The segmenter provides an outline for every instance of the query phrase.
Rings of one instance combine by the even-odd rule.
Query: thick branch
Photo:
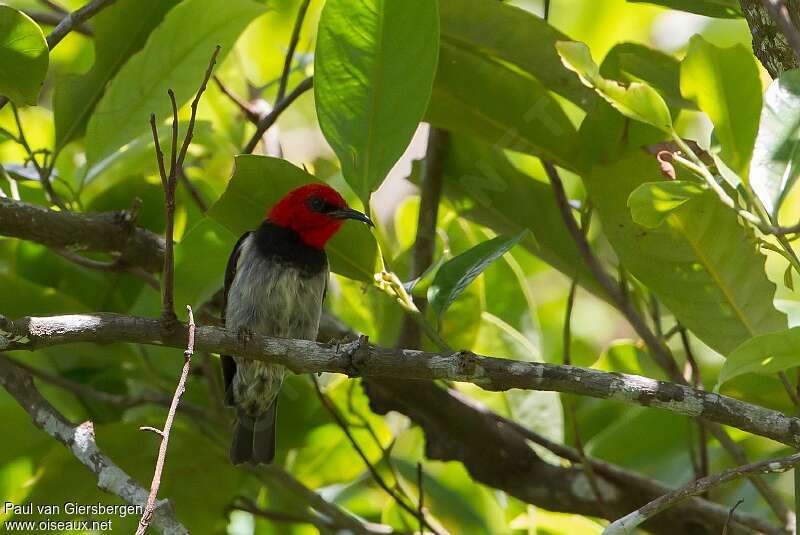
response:
[[[751,31],[753,51],[773,78],[778,77],[782,72],[800,67],[800,62],[791,47],[783,32],[778,28],[769,12],[763,4],[763,0],[740,0],[741,7]],[[800,0],[786,0],[785,4],[795,27],[800,27]]]
[[[51,210],[35,205],[7,198],[0,198],[0,235],[28,240],[44,245],[74,251],[84,251],[114,253],[121,254],[120,263],[132,266],[139,266],[149,272],[159,272],[162,267],[164,251],[164,240],[156,234],[134,225],[129,212],[124,211],[87,214]]]
[[[31,376],[10,362],[4,357],[0,356],[0,383],[31,417],[34,424],[68,448],[78,460],[97,476],[99,488],[117,496],[131,505],[143,506],[147,499],[147,491],[136,483],[134,479],[122,470],[96,446],[93,424],[88,421],[76,426],[72,424],[45,399],[41,395],[34,386]],[[153,525],[162,533],[172,535],[188,534],[188,530],[176,519],[168,502],[161,502],[154,515]]]
[[[487,390],[500,391],[512,389],[555,391],[659,408],[687,416],[698,417],[769,438],[793,447],[800,447],[800,419],[731,398],[682,385],[631,375],[604,372],[580,367],[518,361],[459,352],[450,354],[378,347],[363,343],[362,339],[347,343],[331,344],[258,336],[244,338],[231,331],[216,327],[197,327],[196,348],[201,351],[229,354],[285,365],[295,373],[333,372],[356,376],[419,380],[442,379],[473,383]],[[44,317],[28,317],[13,321],[0,317],[0,350],[28,350],[80,342],[114,343],[123,342],[181,347],[187,343],[186,326],[166,330],[158,320],[110,313],[97,313]]]

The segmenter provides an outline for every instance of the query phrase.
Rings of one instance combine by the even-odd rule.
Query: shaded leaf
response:
[[[264,11],[264,6],[248,0],[227,0],[222,17],[217,0],[186,0],[169,12],[159,26],[151,34],[143,48],[129,59],[110,83],[88,122],[86,133],[87,160],[92,164],[97,162],[148,130],[150,113],[155,113],[157,118],[166,117],[170,112],[170,102],[166,92],[170,87],[174,90],[179,105],[193,97],[204,75],[215,46],[219,44],[222,48],[216,64],[221,64],[238,36],[252,20]]]
[[[800,70],[791,70],[784,73],[770,85],[765,95],[760,123],[751,162],[749,179],[752,188],[771,215],[776,216],[783,200],[800,174]]]
[[[675,210],[688,201],[702,194],[704,190],[700,185],[692,182],[676,180],[677,181],[664,181],[644,183],[635,189],[630,195],[627,203],[630,209],[633,221],[642,226],[649,228],[657,228]]]
[[[17,104],[36,105],[41,87],[49,66],[49,49],[41,29],[33,20],[23,13],[9,6],[0,4],[0,95],[4,95]]]
[[[247,231],[256,229],[270,207],[292,189],[311,182],[321,182],[312,175],[284,160],[270,157],[247,155],[236,156],[236,167],[226,190],[220,198],[209,210],[208,216],[222,224],[236,237]],[[350,222],[346,223],[326,247],[332,271],[353,279],[371,281],[374,273],[377,247],[374,238],[365,225]]]
[[[344,177],[367,207],[370,194],[378,187],[410,142],[429,100],[438,56],[439,29],[437,3],[430,0],[405,0],[401,2],[381,0],[328,0],[322,12],[318,32],[315,60],[315,94],[317,113],[321,129],[340,160]]]
[[[758,118],[761,107],[761,86],[757,66],[751,50],[740,45],[728,48],[721,48],[707,42],[697,34],[691,39],[689,49],[681,65],[681,88],[683,95],[697,103],[700,109],[708,115],[715,128],[714,133],[721,146],[721,159],[735,172],[744,178],[749,163],[758,126]]]
[[[441,47],[439,65],[430,106],[425,119],[438,127],[480,138],[489,143],[549,159],[568,169],[576,169],[578,163],[576,130],[558,103],[537,80],[507,66],[477,51],[456,47],[443,43]]]
[[[743,16],[739,0],[627,0],[628,2],[639,3],[647,3],[654,4],[678,10],[704,15],[709,17],[726,18],[740,18]]]
[[[765,257],[758,252],[752,232],[738,223],[736,214],[720,202],[713,192],[704,192],[671,213],[662,225],[655,229],[644,229],[633,221],[626,205],[631,192],[659,172],[653,157],[637,154],[616,163],[597,167],[587,176],[586,183],[608,238],[625,268],[655,293],[679,321],[713,349],[724,354],[752,336],[786,328],[786,317],[775,309],[772,302],[776,288],[764,274]]]
[[[594,93],[564,69],[555,47],[555,42],[569,40],[567,36],[533,13],[507,3],[481,0],[440,0],[441,37],[444,44],[508,62],[535,78],[547,89],[566,98],[581,108],[591,109],[596,99]]]
[[[70,77],[60,81],[55,87],[53,101],[57,151],[84,131],[89,116],[102,95],[106,85],[132,54],[141,49],[152,30],[159,25],[165,14],[181,0],[123,0],[115,3],[98,14],[93,20],[95,51],[96,58],[92,69],[84,75]]]
[[[432,308],[438,317],[442,316],[447,309],[473,280],[494,261],[507,252],[523,238],[525,230],[511,237],[499,236],[481,243],[444,263],[437,272],[433,282],[428,290],[428,299]]]
[[[729,353],[718,377],[716,389],[726,382],[740,375],[748,373],[770,374],[788,369],[800,365],[800,327],[795,327],[790,329],[756,336],[744,342]]]
[[[672,122],[669,110],[662,97],[650,86],[641,82],[632,82],[626,87],[616,81],[607,79],[601,76],[588,48],[585,44],[578,42],[561,41],[555,44],[565,66],[577,74],[583,83],[592,88],[622,114],[633,119],[647,123],[663,131],[668,132],[672,130]]]

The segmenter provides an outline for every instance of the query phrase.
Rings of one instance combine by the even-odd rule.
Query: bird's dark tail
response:
[[[231,462],[235,465],[244,463],[257,464],[269,464],[274,460],[276,448],[276,430],[277,398],[271,405],[267,412],[259,415],[255,418],[249,416],[241,410],[237,410],[237,416],[230,453]]]

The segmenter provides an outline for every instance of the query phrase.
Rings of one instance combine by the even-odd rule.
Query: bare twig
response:
[[[36,158],[36,154],[30,146],[25,135],[16,105],[12,104],[12,112],[18,131],[17,141],[26,152],[29,158],[36,170],[43,188],[49,200],[54,204],[63,210],[66,210],[66,206],[54,190],[50,178],[52,168],[45,165],[41,165]],[[1,109],[3,104],[0,104]]]
[[[49,9],[63,16],[68,14],[70,12],[66,8],[51,0],[38,0],[40,3]]]
[[[736,503],[730,510],[724,526],[723,527],[722,535],[727,535],[729,530],[730,525],[735,513],[736,509],[743,503],[744,499],[739,499]]]
[[[271,112],[262,117],[257,126],[256,131],[242,150],[243,155],[252,153],[264,134],[277,120],[282,113],[301,95],[313,87],[313,77],[308,77],[297,85],[293,91],[289,93],[286,97],[276,102]]]
[[[36,11],[24,10],[25,14],[38,23],[50,26],[57,26],[63,19],[63,15],[57,13],[41,11]],[[79,24],[74,26],[73,31],[86,36],[93,36],[93,31],[85,24]]]
[[[651,517],[689,497],[698,495],[722,484],[754,474],[763,474],[787,471],[800,461],[800,452],[790,456],[775,460],[763,461],[733,468],[692,482],[681,488],[662,496],[624,517],[610,524],[604,531],[604,535],[632,534],[636,527]]]
[[[800,33],[793,23],[788,10],[783,0],[762,0],[763,4],[783,34],[794,51],[796,57],[800,61]]]
[[[0,383],[29,415],[36,426],[60,442],[69,449],[78,461],[97,476],[99,488],[119,497],[128,504],[142,506],[147,498],[147,492],[130,475],[126,473],[99,449],[95,440],[93,425],[88,421],[76,426],[71,423],[44,398],[34,386],[31,376],[0,354]],[[179,523],[168,503],[162,502],[153,514],[153,525],[161,531],[176,534],[188,534],[186,528]]]
[[[317,380],[316,376],[312,374],[311,378],[319,399],[323,406],[333,418],[336,424],[340,427],[351,444],[368,469],[373,479],[400,507],[413,516],[417,516],[422,513],[416,509],[412,504],[407,503],[405,498],[399,494],[396,490],[389,486],[371,462],[350,430],[349,426],[331,400],[322,391]],[[442,532],[432,526],[423,516],[420,520],[424,526],[434,533],[441,534]]]
[[[310,514],[306,515],[296,514],[260,508],[251,500],[240,497],[231,507],[231,509],[247,512],[255,516],[263,518],[276,523],[303,524],[310,524],[316,527],[322,532],[335,529],[336,527],[321,517],[315,516]]]
[[[176,413],[182,396],[185,391],[186,384],[191,366],[192,355],[194,351],[195,335],[195,326],[191,307],[187,305],[188,319],[188,341],[184,355],[184,364],[163,429],[159,433],[161,437],[161,442],[151,485],[150,491],[144,511],[139,523],[136,534],[143,535],[147,530],[152,520],[156,505],[157,496],[160,485],[163,468],[165,463],[170,434]]]
[[[175,95],[172,89],[168,90],[173,115],[172,124],[172,132],[169,174],[166,173],[154,115],[151,115],[150,122],[160,174],[165,193],[165,251],[162,284],[162,307],[161,316],[163,321],[168,325],[176,323],[176,316],[174,310],[174,242],[173,236],[174,230],[175,195],[179,173],[183,173],[182,169],[187,152],[193,136],[198,104],[210,78],[221,46],[216,46],[210,60],[200,86],[191,104],[191,115],[181,147],[178,152],[178,113]]]
[[[109,272],[124,272],[135,276],[141,279],[151,287],[158,291],[160,287],[159,281],[150,273],[139,267],[133,266],[128,266],[118,260],[113,262],[106,262],[94,260],[61,248],[50,248],[54,253],[77,265],[95,270]]]
[[[221,92],[226,96],[236,105],[247,120],[254,124],[258,124],[260,116],[256,108],[244,99],[235,93],[223,83],[219,77],[215,75],[213,78]]]
[[[285,95],[294,55],[299,39],[302,27],[308,8],[310,4],[310,0],[303,0],[298,10],[295,22],[286,54],[283,68],[275,101],[279,102],[283,99]]]

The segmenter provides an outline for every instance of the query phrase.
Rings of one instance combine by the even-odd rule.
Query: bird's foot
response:
[[[240,342],[246,345],[251,341],[255,334],[253,330],[248,327],[239,327],[237,333],[238,339],[239,337]]]

